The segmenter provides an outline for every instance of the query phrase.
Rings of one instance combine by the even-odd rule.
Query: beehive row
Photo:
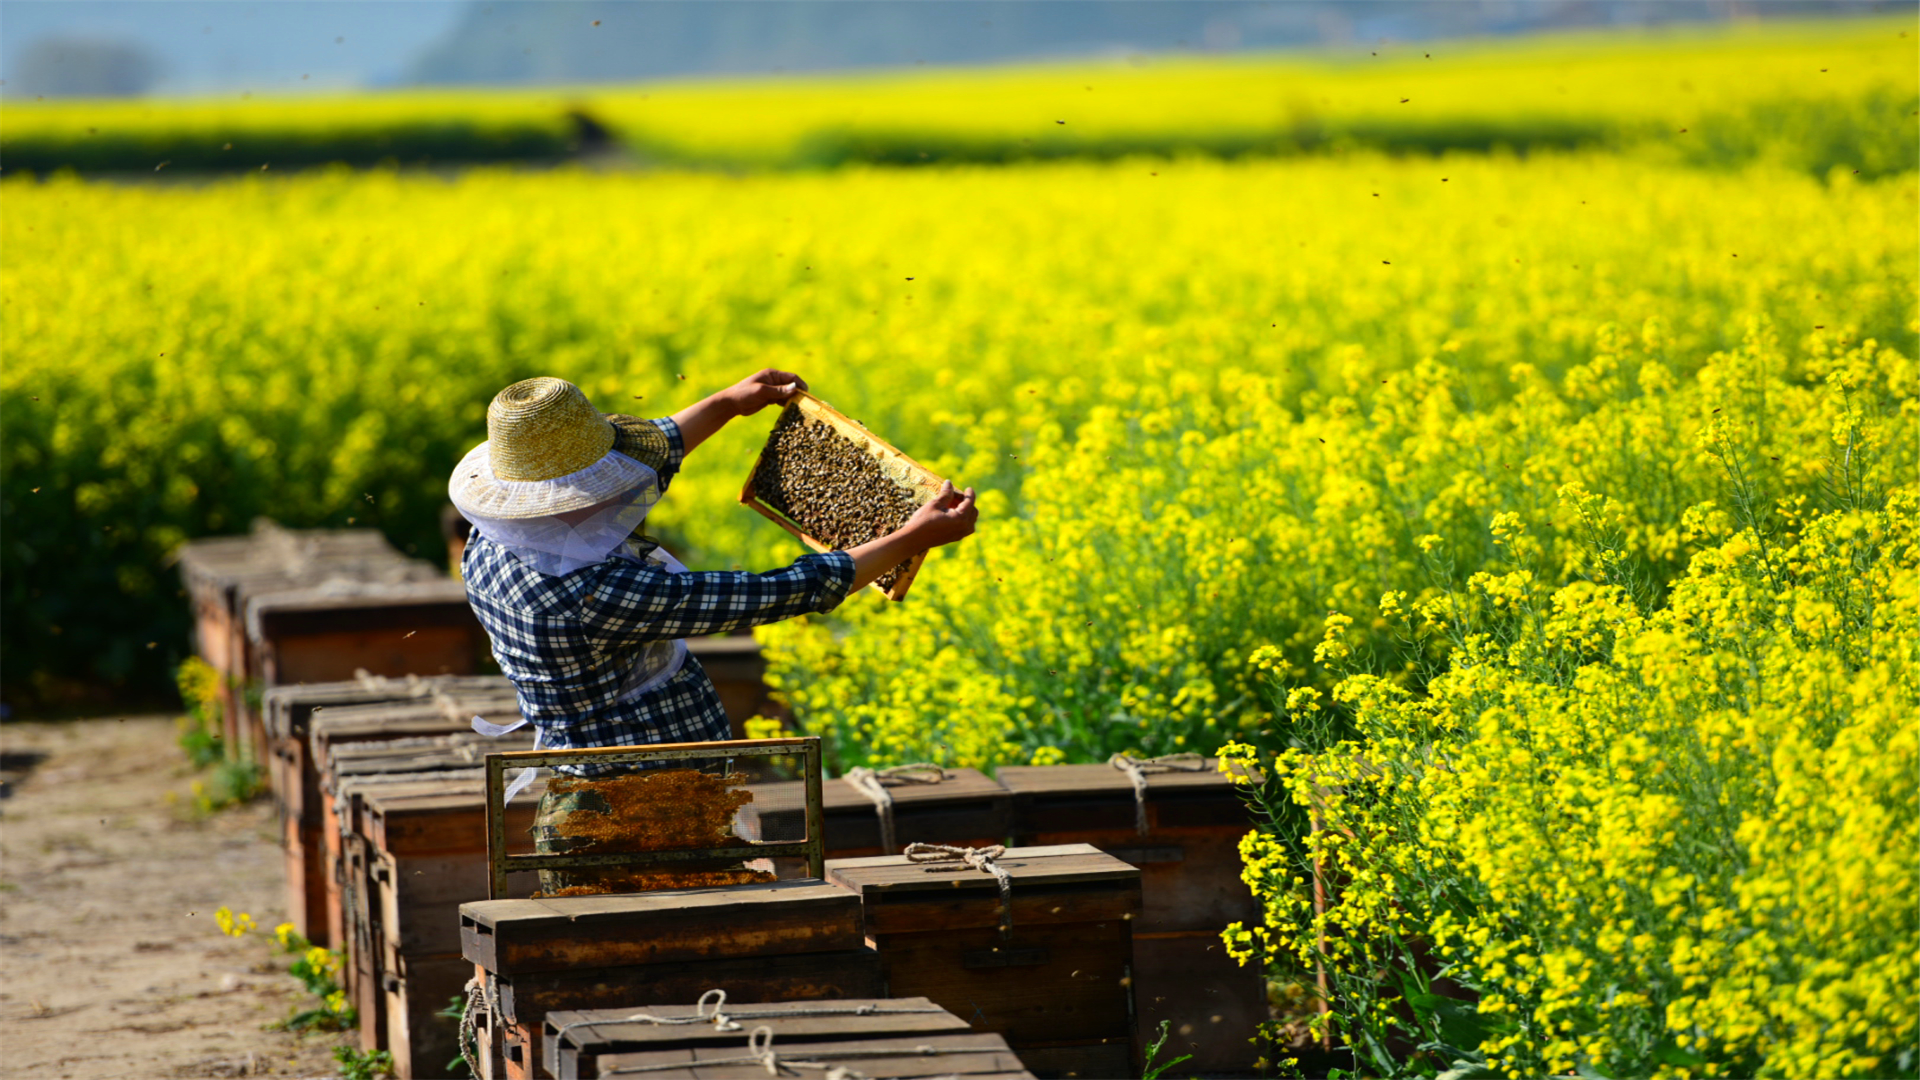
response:
[[[738,1001],[796,1000],[822,996],[923,995],[976,1021],[975,1030],[999,1033],[1037,1076],[1124,1076],[1141,1042],[1168,1021],[1170,1055],[1193,1054],[1189,1067],[1205,1071],[1249,1071],[1259,1053],[1250,1041],[1267,1015],[1260,973],[1234,964],[1218,941],[1220,927],[1254,915],[1252,898],[1239,880],[1238,837],[1248,829],[1246,811],[1226,779],[1204,761],[1193,771],[1152,775],[1141,803],[1129,775],[1105,765],[1003,770],[999,781],[965,768],[882,777],[896,840],[978,848],[1015,838],[1004,864],[1016,863],[1012,931],[1001,936],[994,880],[952,864],[929,868],[879,853],[879,814],[873,797],[845,779],[828,780],[822,791],[829,880],[862,898],[858,926],[844,924],[815,881],[784,881],[766,892],[731,896],[727,915],[663,895],[602,897],[592,908],[572,908],[573,899],[468,905],[462,912],[464,941],[499,1002],[511,1004],[495,1033],[504,1076],[541,1076],[537,1063],[553,1052],[542,1036],[547,1010],[617,1008],[691,999],[707,989],[723,988]],[[737,943],[696,945],[708,960],[659,953],[658,934],[697,942],[707,922],[735,919],[777,928],[805,900],[811,947],[780,937],[770,954],[736,955]],[[801,835],[800,811],[767,784],[766,799],[742,806],[737,830],[749,840],[784,840]],[[956,908],[956,887],[970,899]]]
[[[529,746],[530,728],[495,743],[471,733],[474,714],[502,724],[518,719],[517,697],[505,678],[475,674],[485,642],[460,585],[429,564],[404,558],[373,530],[285,530],[263,520],[248,535],[195,541],[181,550],[182,573],[195,607],[197,651],[220,674],[221,708],[229,749],[265,763],[285,853],[288,920],[312,942],[342,950],[345,982],[359,1015],[366,1049],[392,1049],[404,1075],[438,1075],[452,1053],[452,1026],[437,1013],[473,974],[459,949],[457,905],[487,895],[486,851],[480,762],[487,751]],[[750,637],[691,640],[735,725],[773,711],[762,676],[764,665]],[[537,790],[513,805],[513,836],[524,841]]]
[[[178,561],[194,609],[196,650],[221,675],[220,698],[227,745],[262,762],[271,756],[263,717],[250,691],[272,686],[353,679],[359,670],[385,676],[467,674],[478,671],[486,640],[466,600],[464,588],[431,563],[402,556],[375,530],[286,530],[262,518],[248,535],[198,540],[182,546]]]
[[[490,751],[528,745],[529,730],[493,742],[468,729],[475,713],[502,724],[518,717],[517,699],[504,678],[438,673],[435,646],[409,660],[405,644],[423,635],[380,622],[410,608],[378,598],[378,583],[300,592],[287,607],[301,619],[268,620],[279,595],[213,576],[202,558],[192,573],[237,621],[203,623],[203,646],[213,655],[234,642],[205,631],[254,625],[253,654],[227,649],[232,691],[249,670],[278,678],[287,657],[322,654],[343,639],[311,630],[354,625],[396,655],[380,674],[268,687],[258,711],[258,739],[271,745],[271,775],[288,855],[289,907],[303,933],[344,950],[347,987],[361,1017],[363,1045],[393,1051],[400,1076],[438,1076],[455,1049],[455,1023],[438,1014],[478,971],[494,1005],[477,1019],[491,1041],[481,1068],[490,1075],[539,1076],[540,1028],[550,1010],[691,1001],[715,986],[760,1002],[923,995],[1004,1036],[1040,1075],[1096,1075],[1122,1066],[1162,1018],[1170,1021],[1194,1069],[1246,1069],[1255,1053],[1245,1041],[1265,1012],[1258,974],[1227,962],[1216,939],[1219,926],[1253,915],[1233,845],[1249,823],[1229,784],[1210,771],[1152,777],[1140,801],[1128,776],[1102,765],[1003,770],[999,780],[962,769],[825,785],[825,847],[834,860],[882,857],[882,839],[979,847],[1009,839],[1033,847],[1091,842],[1107,853],[1105,873],[1134,881],[1130,912],[1064,905],[1017,919],[1010,938],[988,924],[903,926],[899,918],[915,904],[897,881],[861,880],[874,869],[836,862],[833,883],[793,881],[652,895],[653,912],[628,931],[618,929],[636,897],[594,896],[537,901],[555,918],[540,961],[502,972],[485,963],[484,931],[461,908],[488,895],[482,759]],[[764,892],[751,925],[778,929],[780,905],[799,903],[787,937],[769,930],[751,950],[716,945],[696,957],[606,949],[625,932],[643,940],[699,914],[702,897],[724,898],[740,919],[755,888]],[[734,827],[747,839],[795,839],[805,832],[798,797],[771,796],[740,808]],[[537,789],[510,805],[509,841],[525,851]],[[998,907],[990,878],[964,881],[974,922]],[[264,528],[252,541],[323,553],[328,546]],[[1022,900],[1043,894],[1045,873],[1026,868]],[[368,565],[382,564],[359,539],[335,539]],[[908,872],[957,886],[953,868]],[[531,895],[531,875],[515,875],[511,895]],[[259,566],[230,552],[228,566]]]

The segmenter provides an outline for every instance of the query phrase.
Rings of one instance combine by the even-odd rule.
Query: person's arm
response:
[[[746,379],[677,412],[671,417],[679,431],[682,456],[690,453],[701,443],[735,417],[753,415],[769,404],[784,404],[796,393],[807,389],[807,384],[796,374],[775,369],[763,369]]]
[[[891,535],[844,551],[804,556],[787,568],[766,573],[722,572],[669,573],[651,565],[626,563],[607,570],[584,601],[583,616],[610,643],[652,641],[734,631],[836,607],[848,594],[871,583],[883,572],[925,550],[957,541],[972,533],[978,517],[972,489],[957,494],[948,482],[938,495]]]

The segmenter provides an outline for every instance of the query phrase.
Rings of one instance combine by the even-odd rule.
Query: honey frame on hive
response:
[[[922,506],[938,493],[945,480],[818,398],[802,390],[785,406],[774,428],[776,432],[791,412],[797,411],[805,420],[823,423],[876,461],[884,475],[913,492]],[[774,439],[770,432],[768,443],[757,455],[742,492],[741,502],[779,525],[814,551],[823,553],[834,549],[832,545],[809,535],[804,527],[760,499],[755,490],[755,483]],[[907,561],[905,570],[887,587],[876,581],[872,585],[893,601],[903,600],[926,557],[924,550]]]
[[[486,755],[486,818],[489,866],[489,900],[509,897],[508,874],[522,871],[664,866],[694,862],[804,856],[810,877],[823,879],[825,855],[821,744],[818,735],[769,739],[666,744],[637,747],[513,751]],[[643,763],[696,759],[725,759],[798,755],[803,761],[806,836],[803,840],[766,842],[741,840],[728,846],[632,852],[553,853],[512,854],[507,851],[505,797],[508,769],[562,765]]]

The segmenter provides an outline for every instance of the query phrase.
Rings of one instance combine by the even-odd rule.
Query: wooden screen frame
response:
[[[881,438],[811,394],[801,391],[784,408],[779,419],[784,420],[788,410],[798,410],[808,419],[825,423],[879,461],[883,471],[910,487],[929,502],[946,481]],[[740,502],[773,521],[814,551],[823,553],[834,549],[806,532],[799,524],[760,500],[754,490],[754,482],[767,451],[763,445],[746,480]],[[890,588],[882,588],[877,581],[871,586],[893,601],[903,600],[926,558],[924,550],[907,561],[907,569]]]
[[[508,899],[507,877],[514,871],[657,866],[700,860],[806,857],[809,877],[824,878],[824,830],[821,741],[819,736],[796,737],[584,749],[511,751],[486,755],[486,817],[489,870],[489,899]],[[776,843],[744,841],[735,846],[647,852],[580,854],[511,854],[507,852],[504,788],[509,767],[548,767],[565,764],[609,764],[692,759],[792,755],[802,756],[806,803],[806,839]]]

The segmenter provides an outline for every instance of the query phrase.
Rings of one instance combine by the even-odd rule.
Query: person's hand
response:
[[[775,369],[763,369],[721,393],[740,417],[753,415],[769,404],[783,404],[792,399],[795,394],[808,388],[804,380],[796,374]]]
[[[913,538],[915,544],[924,548],[936,547],[963,539],[974,532],[978,516],[974,490],[970,486],[962,493],[956,491],[950,481],[945,481],[939,493],[915,512],[901,530]]]

